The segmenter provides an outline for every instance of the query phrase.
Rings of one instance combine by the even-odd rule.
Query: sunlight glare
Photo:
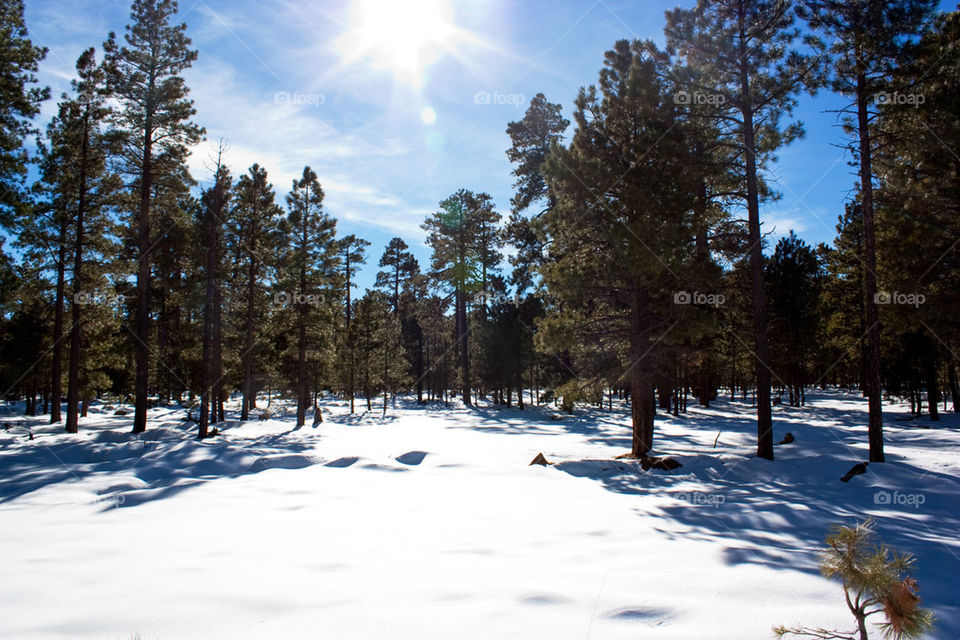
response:
[[[350,29],[342,38],[342,48],[348,61],[365,60],[374,68],[390,71],[397,80],[418,87],[422,81],[423,71],[453,49],[456,30],[452,24],[453,16],[449,0],[353,0],[350,13]]]

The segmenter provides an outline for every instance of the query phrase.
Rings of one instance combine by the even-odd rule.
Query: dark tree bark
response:
[[[466,305],[466,297],[463,291],[458,289],[455,296],[456,318],[456,338],[458,342],[460,362],[463,377],[462,384],[462,393],[463,401],[466,406],[472,406],[471,395],[471,384],[469,354],[469,348]]]
[[[251,256],[248,268],[246,294],[245,341],[243,356],[243,396],[240,421],[245,421],[249,419],[249,410],[254,408],[255,395],[253,387],[253,351],[255,343],[254,327],[255,317],[255,299],[257,292],[257,260],[256,256],[257,244],[257,233],[252,233],[249,240]]]
[[[953,408],[953,412],[960,412],[960,386],[957,379],[955,363],[951,360],[948,365],[948,380]]]
[[[214,215],[208,210],[205,217],[207,248],[206,279],[201,363],[202,371],[202,391],[201,395],[198,438],[204,439],[209,435],[208,427],[211,421],[211,413],[213,413],[213,421],[216,421],[214,356],[215,324],[214,308],[216,300],[218,253],[218,242],[214,241],[216,237]]]
[[[857,103],[862,209],[863,238],[864,292],[867,333],[866,355],[864,371],[869,413],[868,426],[869,462],[884,462],[880,368],[880,328],[876,297],[877,290],[876,275],[876,247],[872,179],[872,155],[868,108],[869,90],[865,72],[861,71],[857,74]]]
[[[630,338],[631,396],[632,442],[631,456],[639,458],[649,455],[652,448],[656,405],[652,375],[652,359],[649,326],[649,301],[647,292],[634,288],[631,297],[631,327]]]
[[[930,417],[931,421],[936,422],[940,420],[939,413],[940,392],[938,372],[937,354],[936,345],[930,340],[924,358],[924,369],[927,387],[927,399],[930,412]]]
[[[308,308],[305,298],[307,288],[306,257],[301,261],[300,268],[299,290],[302,300],[297,304],[298,320],[297,318],[298,338],[297,419],[296,426],[301,427],[305,425],[306,414],[308,401],[307,372],[306,354],[307,350],[307,325],[306,320]],[[304,211],[302,226],[301,247],[308,247],[308,217]]]
[[[62,421],[61,410],[62,378],[63,364],[63,330],[65,310],[65,277],[67,254],[67,239],[68,221],[67,216],[63,215],[59,225],[58,238],[57,265],[57,276],[54,319],[52,360],[51,365],[50,424]]]
[[[769,368],[769,350],[767,338],[767,325],[761,230],[759,214],[759,197],[753,116],[753,106],[749,98],[751,89],[748,71],[744,65],[741,70],[741,93],[744,99],[742,110],[747,192],[748,226],[750,249],[749,259],[757,388],[757,457],[774,460],[771,400],[771,372]],[[741,14],[740,27],[740,43],[743,61],[748,55],[744,50],[747,41],[745,17]]]
[[[140,198],[138,220],[138,260],[136,289],[137,293],[135,360],[136,364],[135,385],[135,408],[133,433],[141,433],[146,430],[147,418],[147,404],[149,392],[149,365],[151,269],[148,257],[151,249],[150,234],[151,230],[150,219],[152,179],[152,156],[153,134],[152,116],[148,114],[144,126],[144,131],[142,171],[140,177]]]
[[[78,430],[78,417],[77,412],[80,393],[79,384],[81,328],[81,307],[77,302],[77,296],[83,291],[83,246],[85,217],[87,200],[87,161],[89,150],[89,112],[84,115],[84,130],[81,154],[80,187],[74,237],[73,258],[73,302],[71,306],[71,322],[68,384],[66,432],[75,434]]]

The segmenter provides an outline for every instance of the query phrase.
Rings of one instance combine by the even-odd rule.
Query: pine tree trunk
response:
[[[774,460],[771,402],[771,375],[769,367],[765,290],[763,269],[764,263],[759,212],[759,192],[755,150],[755,136],[753,118],[753,106],[750,101],[751,87],[746,65],[748,56],[745,50],[746,42],[747,19],[741,8],[739,21],[742,70],[740,80],[740,92],[744,103],[741,108],[743,120],[743,139],[747,193],[749,244],[749,265],[751,280],[751,291],[757,388],[757,457]]]
[[[386,416],[389,392],[388,376],[390,352],[390,350],[385,344],[383,363],[383,397],[382,416]],[[389,336],[385,336],[388,344],[389,344]]]
[[[219,220],[215,221],[214,237],[215,249],[211,249],[216,253],[214,288],[213,324],[213,397],[216,403],[215,407],[214,422],[224,422],[224,394],[222,356],[222,291],[220,286],[219,269],[220,258],[219,253],[220,240],[219,235]]]
[[[151,270],[148,256],[151,248],[150,231],[150,219],[152,176],[152,115],[147,115],[144,132],[144,151],[140,184],[140,197],[138,227],[138,247],[136,333],[135,358],[136,365],[135,388],[135,408],[133,433],[141,433],[146,430],[149,383],[150,306]]]
[[[301,427],[305,425],[305,421],[307,401],[307,375],[306,356],[307,344],[306,311],[302,307],[299,311],[298,324],[298,355],[297,398],[297,407],[296,426]]]
[[[876,251],[872,179],[872,155],[868,106],[869,90],[864,72],[858,71],[856,91],[860,161],[860,182],[862,197],[864,292],[867,332],[868,336],[865,369],[869,414],[868,426],[869,462],[883,462],[885,458],[883,445],[881,384],[880,375],[880,330],[876,296],[877,292],[876,273]]]
[[[930,418],[932,422],[936,422],[940,420],[938,407],[940,399],[940,394],[937,362],[936,353],[936,347],[931,341],[926,352],[924,360],[925,375],[927,384],[927,401],[930,412]]]
[[[466,299],[463,291],[458,289],[456,296],[456,310],[457,336],[462,374],[463,378],[462,383],[462,393],[463,401],[466,406],[471,406],[471,385],[469,355],[468,334],[466,311]]]
[[[202,439],[208,436],[212,413],[212,421],[216,421],[214,398],[214,369],[213,365],[215,332],[214,325],[215,320],[214,316],[216,265],[217,261],[216,248],[213,242],[213,213],[208,211],[205,218],[207,250],[206,273],[206,284],[204,306],[201,357],[201,371],[202,383],[198,429],[198,437]]]
[[[77,405],[80,398],[79,380],[80,362],[80,345],[81,305],[77,304],[77,298],[83,289],[83,252],[84,222],[86,203],[86,166],[89,144],[88,134],[89,128],[87,115],[85,115],[83,140],[81,152],[80,190],[75,225],[73,255],[74,260],[72,289],[73,297],[71,308],[71,322],[69,358],[66,433],[77,433],[78,429]]]
[[[659,401],[659,409],[669,412],[671,408],[671,401],[673,394],[673,390],[672,386],[664,382],[657,386],[658,397]]]
[[[646,456],[651,452],[656,407],[652,377],[652,356],[648,324],[649,302],[647,293],[634,287],[631,298],[631,329],[630,342],[632,442],[631,455],[638,458]]]
[[[950,390],[953,412],[960,412],[960,385],[958,385],[955,364],[953,360],[951,359],[948,365],[948,382]]]
[[[51,401],[50,424],[62,421],[61,410],[62,378],[63,366],[63,338],[65,282],[68,219],[64,214],[60,222],[58,242],[57,265],[57,276],[54,319],[52,360],[51,367],[51,390],[50,397]]]
[[[252,233],[250,249],[251,253],[248,268],[247,279],[245,331],[245,343],[243,355],[243,396],[240,420],[245,421],[249,419],[249,412],[254,406],[255,394],[253,388],[253,351],[255,343],[254,329],[256,305],[255,300],[257,289],[256,275],[257,271],[257,265],[255,253],[256,249],[256,233]]]
[[[306,361],[307,341],[307,329],[306,322],[307,306],[304,298],[297,304],[298,320],[298,357],[297,380],[297,404],[296,427],[301,427],[305,425],[306,413],[308,399],[307,388],[307,365]],[[300,265],[299,296],[305,296],[307,287],[306,276],[306,265],[308,250],[308,232],[307,227],[308,211],[302,211],[301,248],[303,252]]]
[[[158,308],[158,317],[156,333],[157,337],[157,353],[164,354],[166,360],[170,352],[169,339],[170,330],[169,311],[167,307],[167,293],[170,289],[171,283],[168,275],[162,267],[158,272],[159,283],[156,304]],[[157,392],[161,401],[165,400],[166,392],[170,387],[170,373],[167,367],[157,367]]]
[[[346,291],[345,325],[346,329],[346,344],[349,370],[348,391],[350,402],[350,412],[354,414],[355,408],[355,370],[356,362],[355,353],[353,347],[353,338],[350,331],[352,316],[352,304],[350,256],[350,250],[348,246],[345,257]]]
[[[416,344],[415,369],[417,378],[416,382],[417,403],[423,403],[424,355],[424,341],[422,328],[418,320],[415,317],[413,321],[415,326]]]

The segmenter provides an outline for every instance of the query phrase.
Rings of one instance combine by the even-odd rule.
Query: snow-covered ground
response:
[[[956,640],[960,634],[960,416],[947,414],[939,425],[907,418],[904,407],[886,406],[887,462],[844,484],[838,479],[857,461],[866,459],[865,403],[857,397],[828,392],[811,394],[808,408],[775,408],[776,439],[791,431],[797,442],[779,446],[775,463],[751,457],[755,428],[749,405],[723,400],[675,419],[659,414],[656,448],[684,463],[675,472],[641,471],[635,463],[613,459],[629,448],[628,412],[584,410],[572,419],[553,421],[548,410],[419,406],[404,400],[382,420],[379,411],[350,417],[342,403],[327,401],[327,422],[295,431],[292,417],[222,425],[223,435],[199,443],[182,410],[153,409],[147,434],[130,436],[131,416],[117,417],[96,406],[73,437],[37,418],[21,418],[22,406],[0,412],[0,508],[0,640],[76,638],[161,640],[266,638],[397,639],[735,639],[770,638],[772,625],[797,623],[851,629],[839,586],[818,576],[817,551],[830,525],[873,516],[882,540],[916,555],[922,596],[940,619],[934,638]],[[539,451],[555,466],[527,466]]]

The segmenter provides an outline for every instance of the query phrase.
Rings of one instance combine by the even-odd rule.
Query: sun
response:
[[[339,42],[344,61],[349,63],[363,61],[373,68],[391,72],[397,80],[418,88],[423,80],[423,72],[447,53],[452,53],[456,45],[457,31],[453,21],[453,12],[449,0],[353,0],[350,7],[349,28],[341,37]]]

